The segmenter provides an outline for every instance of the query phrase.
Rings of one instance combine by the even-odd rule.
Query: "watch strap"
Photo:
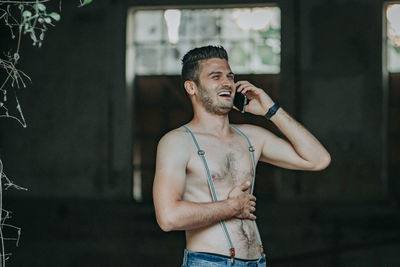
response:
[[[274,114],[275,116],[275,114],[280,107],[279,103],[275,102],[273,106],[269,108],[268,112],[264,115],[266,119],[270,120],[270,119]]]

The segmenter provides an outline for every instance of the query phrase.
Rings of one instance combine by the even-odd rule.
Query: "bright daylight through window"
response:
[[[400,4],[392,4],[387,7],[386,16],[387,14],[387,35],[388,41],[387,39],[388,62],[388,68],[389,72],[400,72]]]
[[[206,44],[223,45],[227,50],[230,56],[230,63],[234,72],[242,74],[259,73],[280,73],[280,7],[257,7],[259,8],[211,9],[176,9],[154,10],[141,10],[133,9],[129,11],[128,32],[127,54],[133,56],[127,60],[132,63],[127,63],[127,71],[131,71],[137,75],[153,75],[167,74],[179,75],[181,66],[180,60],[185,53],[192,48]]]

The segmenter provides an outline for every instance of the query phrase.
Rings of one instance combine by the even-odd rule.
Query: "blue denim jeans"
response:
[[[230,258],[226,256],[220,256],[206,253],[192,252],[185,249],[183,263],[182,267],[241,267],[266,267],[266,260],[262,257],[256,260],[252,260],[248,261],[245,260],[235,259],[233,266]]]

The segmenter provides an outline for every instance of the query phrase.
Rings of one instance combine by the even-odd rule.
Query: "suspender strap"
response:
[[[254,151],[255,151],[248,137],[238,128],[232,125],[230,126],[245,138],[248,144],[249,150],[251,154],[253,170],[253,177],[252,182],[251,189],[250,193],[253,194],[254,190],[255,181],[256,173],[256,165]],[[253,222],[257,237],[260,247],[260,253],[265,257],[263,246],[260,234],[255,220]]]
[[[212,198],[213,202],[214,202],[218,201],[217,196],[215,191],[215,187],[211,176],[205,156],[205,152],[201,149],[194,135],[190,129],[186,126],[184,125],[185,130],[190,134],[194,142],[197,149],[198,154],[201,158],[205,169]],[[233,264],[235,255],[235,250],[234,246],[227,229],[226,226],[225,222],[221,219],[220,223],[226,238],[229,245],[229,250],[232,262]]]

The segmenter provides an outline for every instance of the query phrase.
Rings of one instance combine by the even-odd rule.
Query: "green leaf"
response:
[[[38,3],[34,5],[35,7],[36,8],[41,11],[45,11],[46,10],[46,6],[44,4]]]
[[[58,13],[54,12],[51,13],[47,15],[51,16],[50,17],[56,21],[59,21],[61,17],[60,16]]]
[[[44,18],[44,21],[49,24],[51,23],[51,19],[49,17],[45,17],[47,18]]]
[[[26,10],[25,10],[22,15],[24,17],[31,17],[32,15],[32,13],[30,11]]]
[[[85,5],[89,4],[93,1],[91,0],[82,0],[84,1],[81,0],[81,4],[80,7],[84,6]]]

